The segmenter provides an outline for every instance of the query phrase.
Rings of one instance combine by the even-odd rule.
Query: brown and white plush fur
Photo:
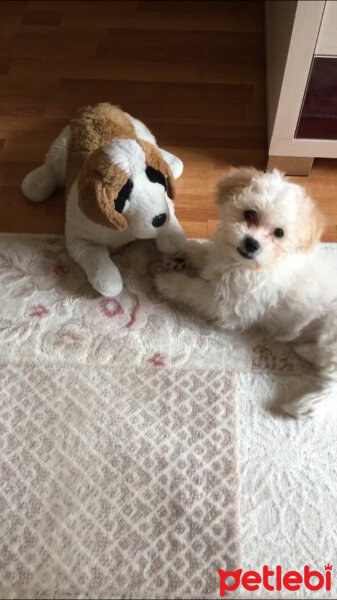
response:
[[[250,169],[239,168],[232,171],[219,183],[217,201],[221,210],[221,225],[210,243],[190,242],[186,260],[199,270],[195,277],[176,272],[160,274],[157,279],[158,290],[165,297],[185,304],[202,314],[206,318],[215,320],[225,328],[242,330],[259,323],[274,339],[292,342],[299,355],[319,368],[317,386],[313,391],[286,404],[284,410],[297,417],[308,417],[327,412],[329,406],[337,406],[337,271],[326,256],[322,257],[314,251],[324,228],[324,218],[303,188],[290,182],[277,170],[265,173]]]
[[[26,197],[35,202],[43,201],[58,187],[66,187],[66,240],[68,251],[84,270],[92,286],[104,296],[116,296],[122,291],[123,285],[121,276],[117,267],[110,258],[110,252],[138,238],[143,239],[155,238],[158,249],[165,253],[175,252],[185,246],[185,239],[182,229],[174,213],[173,199],[175,194],[174,178],[179,177],[183,169],[182,161],[170,153],[158,147],[155,138],[144,124],[109,103],[102,103],[92,107],[85,107],[79,110],[77,115],[55,140],[47,153],[44,164],[27,175],[22,183],[22,190]]]

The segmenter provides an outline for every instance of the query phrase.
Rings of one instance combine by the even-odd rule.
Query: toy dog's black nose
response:
[[[244,249],[245,249],[247,253],[252,254],[256,252],[260,247],[260,243],[255,239],[249,236],[247,236],[244,240]]]
[[[153,227],[158,228],[164,225],[165,221],[166,223],[167,215],[164,213],[158,215],[153,218],[152,223]]]

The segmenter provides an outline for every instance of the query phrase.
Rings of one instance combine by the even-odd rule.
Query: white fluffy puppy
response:
[[[185,273],[171,272],[159,275],[156,282],[159,292],[165,297],[189,306],[207,318],[215,320],[225,328],[242,330],[258,323],[276,339],[293,342],[296,352],[303,358],[315,364],[320,370],[316,389],[284,406],[285,411],[297,417],[310,417],[319,412],[326,412],[330,400],[337,402],[337,269],[312,251],[319,241],[324,228],[324,217],[301,186],[289,182],[277,169],[268,174],[249,168],[234,169],[219,183],[217,198],[221,211],[221,224],[213,239],[207,244],[189,243],[187,261],[199,271],[197,276],[190,276]]]

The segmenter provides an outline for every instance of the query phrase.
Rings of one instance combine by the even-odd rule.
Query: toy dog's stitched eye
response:
[[[259,216],[257,211],[251,209],[249,210],[244,211],[243,215],[247,223],[257,224]]]
[[[274,236],[278,238],[282,238],[284,235],[284,230],[281,228],[276,228],[274,231]]]
[[[146,166],[146,174],[148,178],[151,182],[158,183],[164,186],[164,187],[166,191],[167,186],[166,179],[162,172],[150,166]]]
[[[122,213],[125,207],[125,205],[131,193],[133,187],[133,183],[131,179],[128,179],[124,186],[121,189],[115,201],[115,210],[120,213]]]

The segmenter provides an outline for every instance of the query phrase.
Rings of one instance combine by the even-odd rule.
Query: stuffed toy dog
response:
[[[37,202],[43,201],[58,187],[66,187],[66,242],[69,253],[81,265],[94,289],[104,296],[116,296],[122,291],[123,285],[119,271],[110,258],[110,252],[138,238],[143,239],[156,238],[157,249],[166,253],[173,253],[184,248],[185,237],[174,213],[173,199],[175,194],[175,179],[181,175],[183,168],[182,161],[169,152],[158,148],[155,138],[144,124],[111,104],[102,103],[92,107],[85,107],[79,110],[76,116],[54,141],[46,155],[44,164],[28,174],[22,182],[22,191],[28,199]]]

